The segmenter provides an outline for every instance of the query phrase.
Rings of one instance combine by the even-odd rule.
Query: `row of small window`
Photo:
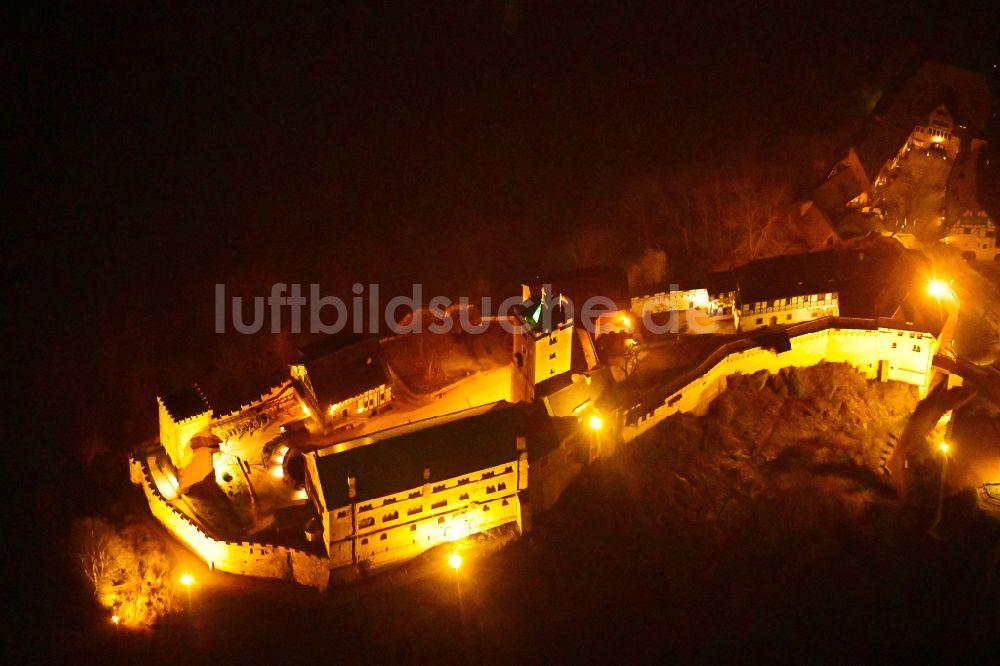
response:
[[[988,238],[992,238],[996,237],[996,230],[990,229],[986,229],[983,227],[961,227],[961,235],[971,235],[984,236]]]
[[[498,483],[500,484],[487,486],[486,493],[491,494],[500,491],[506,490],[507,486],[505,482]],[[375,517],[368,517],[363,519],[359,523],[359,528],[372,527],[375,523]],[[382,518],[383,523],[398,519],[399,515],[399,511],[395,511],[385,514]],[[423,512],[423,505],[417,505],[408,509],[407,513],[408,517]],[[431,510],[443,508],[447,505],[447,500],[441,500],[430,505]],[[464,493],[459,496],[459,501],[468,501],[470,497],[469,493]],[[346,511],[338,511],[338,518],[346,517]]]
[[[951,133],[933,128],[927,128],[927,132],[933,136],[938,136],[946,138],[950,137]]]
[[[788,298],[760,301],[750,304],[744,304],[742,308],[744,313],[749,313],[751,310],[758,311],[770,308],[795,307],[806,307],[813,304],[821,304],[836,299],[837,292],[830,293],[807,295]]]
[[[480,479],[484,480],[495,477],[498,473],[494,470],[490,470],[482,473]],[[423,490],[415,490],[409,493],[407,499],[416,499],[422,497]],[[373,504],[364,504],[357,509],[359,513],[370,511],[373,509]],[[447,489],[447,484],[440,484],[432,488],[433,493],[442,492]],[[457,481],[456,485],[460,486],[468,484],[472,482],[470,477],[465,477]],[[397,502],[397,498],[393,497],[388,497],[383,500],[383,506]],[[513,472],[513,466],[506,466],[503,472],[504,474]],[[346,511],[342,512],[338,512],[338,518],[346,517]],[[505,483],[500,483],[502,488],[506,487]]]
[[[919,345],[913,345],[912,350],[914,352],[921,352],[921,346]],[[892,349],[897,349],[897,343],[893,342],[891,346]]]
[[[446,520],[446,516],[441,516],[437,520],[438,524],[444,524]],[[409,528],[411,532],[417,531],[417,523],[412,523]],[[387,533],[383,532],[378,540],[383,541],[387,540]],[[505,498],[500,505],[505,507],[509,505],[509,501]],[[367,538],[362,538],[361,545],[368,545],[369,539]],[[486,512],[490,511],[490,507],[488,504],[483,506],[483,511]]]
[[[755,324],[758,325],[762,325],[764,321],[764,317],[757,317],[755,320]],[[787,314],[785,318],[786,321],[791,321],[792,319],[792,314]]]
[[[366,410],[380,405],[387,401],[391,396],[390,389],[383,385],[377,389],[377,392],[373,390],[366,392],[362,400],[360,401],[359,406]]]

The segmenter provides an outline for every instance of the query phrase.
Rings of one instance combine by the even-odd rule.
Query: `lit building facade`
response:
[[[706,281],[708,300],[708,314],[710,318],[716,319],[733,318],[733,310],[736,298],[737,282],[733,271],[724,271],[709,274]]]
[[[643,317],[645,313],[658,314],[694,309],[708,311],[710,300],[708,290],[704,288],[694,288],[696,289],[663,291],[632,298],[632,312],[638,317]]]
[[[360,440],[338,444],[306,456],[306,489],[322,521],[325,544],[332,568],[355,566],[364,571],[409,559],[431,547],[508,524],[523,529],[520,493],[528,486],[528,462],[521,409],[502,403],[387,431]]]
[[[986,261],[1000,261],[1000,249],[997,245],[997,227],[985,211],[981,210],[976,213],[967,210],[957,221],[942,241],[960,251],[965,258]]]
[[[304,350],[302,361],[291,366],[291,376],[304,387],[309,407],[317,416],[316,423],[330,426],[341,420],[366,416],[376,412],[390,403],[393,397],[391,381],[382,356],[378,338],[367,337],[339,346],[340,340],[332,339],[333,348],[324,343]]]
[[[748,302],[741,300],[738,308],[733,312],[737,330],[742,332],[755,330],[761,328],[795,324],[828,316],[839,316],[839,293],[834,292],[806,293],[785,297],[756,300]]]
[[[929,114],[927,124],[916,125],[908,143],[918,149],[922,150],[934,147],[943,150],[950,160],[958,156],[960,145],[960,138],[954,134],[954,122],[951,114],[945,106],[941,105]]]
[[[736,287],[733,311],[734,324],[740,333],[763,328],[787,326],[827,317],[855,317],[866,318],[895,317],[898,307],[913,294],[912,283],[929,270],[928,262],[922,254],[897,248],[888,247],[859,250],[831,250],[773,257],[752,262],[734,270]]]

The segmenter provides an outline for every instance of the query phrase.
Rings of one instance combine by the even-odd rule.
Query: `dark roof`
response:
[[[582,433],[578,418],[572,417],[550,417],[542,410],[534,410],[525,421],[525,433],[529,463],[535,461],[556,449],[564,439],[576,436]]]
[[[857,147],[858,158],[868,180],[874,182],[885,163],[898,153],[907,140],[915,126],[917,122],[901,124],[898,120],[884,120],[873,128]]]
[[[752,262],[740,268],[738,302],[742,304],[800,295],[837,291],[837,269],[845,260],[839,253],[829,252],[817,252],[801,254],[777,256]]]
[[[737,290],[738,277],[735,271],[721,271],[708,274],[705,280],[705,285],[707,290],[710,295],[726,293]]]
[[[425,482],[424,470],[430,470],[429,482],[444,480],[516,460],[518,456],[516,437],[525,433],[525,407],[500,404],[486,411],[472,410],[478,414],[453,420],[440,425],[415,430],[336,453],[317,456],[316,465],[327,508],[349,504],[347,477],[354,475],[356,487],[356,503],[422,486]]]
[[[752,262],[738,269],[740,286],[739,304],[814,293],[839,292],[839,313],[844,317],[890,317],[910,295],[922,290],[924,274],[930,273],[928,262],[920,253],[895,247],[840,250],[781,256]]]
[[[206,431],[198,434],[192,437],[189,444],[192,449],[205,448],[218,448],[222,441],[221,439],[210,431]]]
[[[162,396],[160,400],[173,420],[179,422],[203,413],[211,409],[205,396],[196,384],[188,388]]]
[[[323,347],[312,347],[310,352],[304,352],[304,364],[311,384],[321,405],[335,404],[342,401],[389,382],[388,376],[382,364],[379,341],[374,337],[366,337],[345,346],[338,346],[335,351],[328,351]]]
[[[813,198],[819,208],[832,214],[837,214],[843,211],[849,202],[868,189],[869,183],[865,178],[866,174],[869,180],[874,179],[874,173],[862,173],[862,165],[858,162],[858,158],[851,154],[836,170],[814,193]],[[878,167],[888,159],[887,157],[879,163]]]

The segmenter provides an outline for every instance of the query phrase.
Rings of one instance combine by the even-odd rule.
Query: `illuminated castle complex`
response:
[[[525,285],[522,302],[513,312],[507,366],[469,375],[431,395],[421,397],[399,382],[376,337],[331,339],[306,350],[284,381],[243,407],[219,415],[197,386],[158,398],[160,436],[132,456],[132,480],[142,487],[155,517],[213,568],[234,573],[290,579],[319,588],[410,559],[431,548],[482,533],[520,534],[531,529],[532,514],[549,509],[583,466],[625,444],[676,412],[701,412],[725,388],[727,375],[830,361],[849,363],[868,378],[908,382],[927,393],[937,349],[951,339],[957,306],[926,308],[949,319],[921,318],[912,296],[923,265],[906,252],[869,250],[815,253],[757,261],[671,296],[664,292],[636,299],[617,293],[591,328],[578,325],[565,294],[574,292],[572,280],[558,291]],[[692,369],[661,384],[636,384],[614,372],[598,350],[610,348],[605,341],[625,338],[625,349],[641,351],[639,321],[651,311],[668,312],[674,306],[731,322],[732,336]],[[895,276],[874,290],[868,287],[881,275]],[[599,287],[576,288],[577,300]]]

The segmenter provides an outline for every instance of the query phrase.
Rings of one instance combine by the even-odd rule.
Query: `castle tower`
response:
[[[528,288],[524,287],[525,302],[514,309],[514,322],[518,328],[513,337],[513,353],[515,370],[512,374],[512,400],[517,401],[530,401],[534,399],[535,387],[544,381],[570,371],[573,334],[573,320],[564,307],[561,299],[552,299],[549,294],[549,288],[546,284],[537,296],[532,296]]]
[[[180,471],[192,461],[193,455],[191,440],[210,426],[214,414],[205,397],[198,386],[195,385],[182,391],[161,397],[158,396],[160,441],[175,468]]]

